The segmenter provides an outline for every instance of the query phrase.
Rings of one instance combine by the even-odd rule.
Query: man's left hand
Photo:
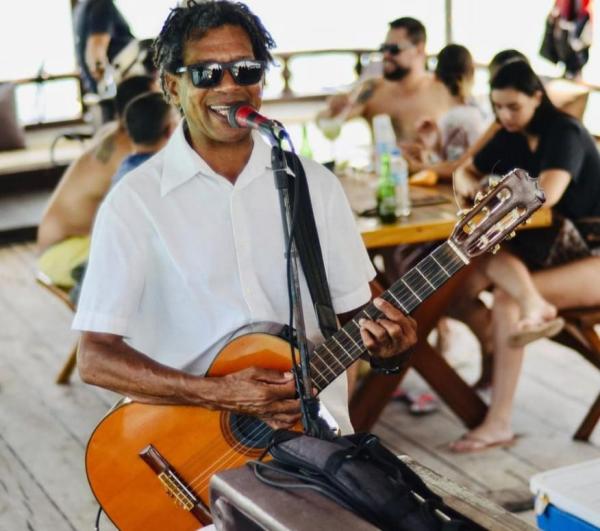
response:
[[[370,355],[379,358],[391,358],[405,351],[414,345],[417,340],[417,322],[411,317],[406,315],[390,303],[380,298],[376,298],[372,301],[376,308],[384,314],[382,318],[375,320],[360,319],[359,323],[362,340]]]

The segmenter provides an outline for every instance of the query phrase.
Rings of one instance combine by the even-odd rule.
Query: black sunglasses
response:
[[[219,85],[223,78],[225,70],[229,72],[233,78],[236,84],[245,86],[256,84],[261,80],[266,67],[266,61],[251,59],[244,59],[228,62],[222,62],[214,61],[195,64],[181,67],[175,71],[179,74],[186,72],[190,73],[192,84],[198,88],[211,88]]]
[[[381,53],[389,52],[392,55],[397,55],[403,51],[413,47],[413,44],[406,44],[401,46],[397,44],[393,43],[394,44],[389,44],[385,43],[380,46],[378,51]]]

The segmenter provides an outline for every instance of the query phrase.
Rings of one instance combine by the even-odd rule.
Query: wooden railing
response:
[[[319,91],[310,94],[300,93],[293,90],[293,72],[289,65],[293,60],[302,57],[311,57],[316,58],[327,55],[352,55],[354,59],[354,69],[356,76],[360,76],[363,66],[363,57],[374,52],[376,50],[365,48],[333,48],[329,49],[308,50],[284,52],[274,52],[274,58],[281,67],[281,76],[283,83],[283,88],[279,94],[266,97],[264,101],[284,103],[290,101],[318,101],[327,97],[326,93]],[[44,74],[34,77],[17,79],[9,81],[17,85],[34,84],[40,84],[69,79],[77,80],[81,89],[80,79],[76,71],[59,74]],[[600,93],[600,86],[584,82],[580,84],[592,93]],[[57,121],[51,124],[46,123],[32,124],[31,128],[44,127],[50,125],[57,125]],[[476,64],[476,69],[488,69],[486,64]],[[81,116],[74,121],[81,121]],[[436,56],[430,55],[428,60]],[[83,104],[81,108],[85,111]]]

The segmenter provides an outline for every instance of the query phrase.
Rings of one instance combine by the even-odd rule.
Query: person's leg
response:
[[[480,270],[475,270],[466,280],[458,296],[449,307],[449,316],[466,324],[478,340],[481,350],[481,375],[473,387],[477,388],[486,388],[491,385],[492,365],[492,347],[491,312],[478,296],[482,291],[489,287],[489,279]],[[450,350],[451,338],[442,337],[438,344],[446,350]],[[444,354],[443,348],[440,352]],[[442,329],[441,334],[445,333]]]
[[[524,348],[511,348],[507,342],[507,333],[514,330],[519,319],[520,309],[513,297],[500,290],[495,290],[492,312],[494,355],[491,402],[486,416],[482,424],[451,445],[452,450],[458,452],[468,452],[482,450],[494,446],[511,444],[514,439],[514,434],[511,427],[511,417],[514,397],[523,359]]]
[[[545,300],[538,290],[527,267],[520,259],[506,252],[502,252],[487,259],[484,265],[484,271],[493,284],[514,298],[518,303],[521,314],[521,323],[518,328],[526,328],[555,318],[557,313],[556,307]]]
[[[534,282],[541,295],[559,309],[600,305],[600,256],[581,259],[561,266],[535,272],[532,276]]]

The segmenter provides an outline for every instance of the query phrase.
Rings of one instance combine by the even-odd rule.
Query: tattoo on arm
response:
[[[98,148],[95,153],[95,156],[97,160],[104,164],[107,164],[115,150],[116,144],[114,137],[110,135],[105,139],[103,140]]]

